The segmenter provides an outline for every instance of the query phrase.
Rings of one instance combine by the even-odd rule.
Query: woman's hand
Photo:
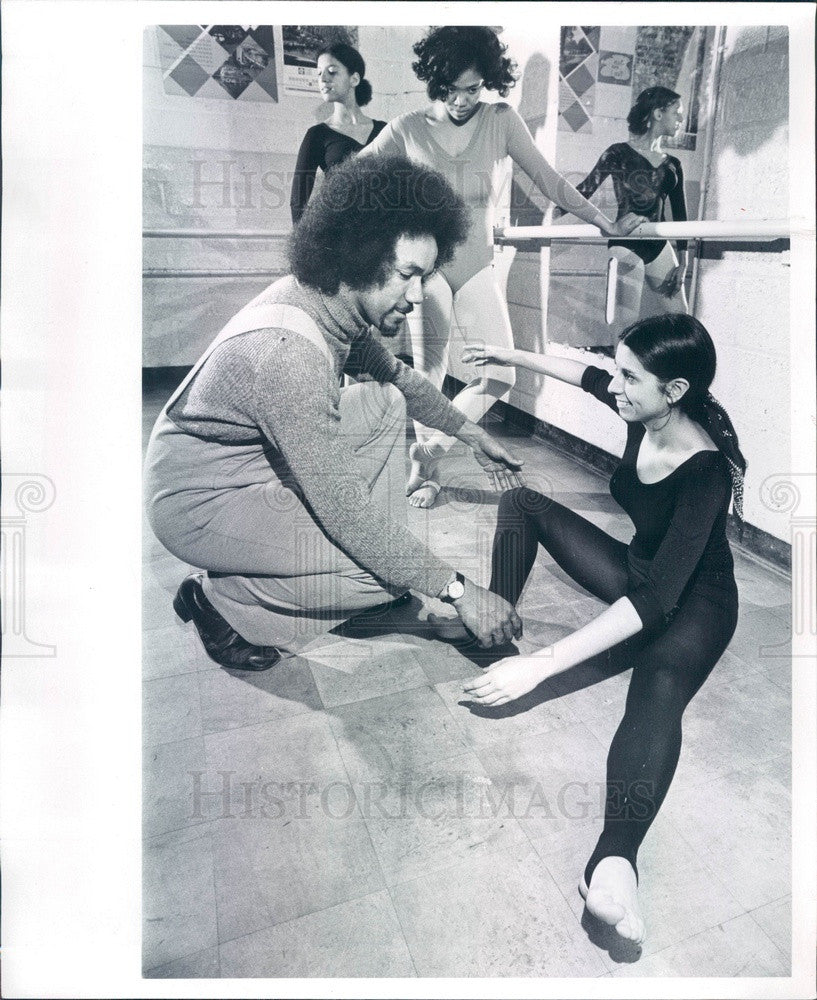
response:
[[[611,221],[606,224],[600,223],[599,225],[605,235],[617,237],[625,237],[631,234],[638,226],[649,221],[646,217],[632,213],[628,213],[620,219],[614,222]]]
[[[464,349],[461,359],[463,363],[483,366],[490,363],[505,366],[513,364],[513,349],[484,345],[469,345]]]
[[[664,280],[658,288],[657,291],[668,298],[672,298],[683,288],[686,275],[686,265],[680,264],[671,269]]]
[[[554,672],[553,648],[547,647],[534,656],[505,658],[492,665],[483,675],[465,683],[463,690],[473,703],[493,707],[503,705],[528,693]]]

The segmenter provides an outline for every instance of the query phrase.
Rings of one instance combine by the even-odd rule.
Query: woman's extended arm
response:
[[[507,658],[496,663],[481,676],[464,685],[464,691],[475,703],[493,706],[502,705],[527,693],[543,681],[557,675],[638,633],[644,626],[633,604],[627,597],[622,597],[581,628],[551,645],[528,656]]]
[[[574,386],[581,386],[582,375],[588,366],[575,360],[514,349],[497,347],[487,345],[472,345],[465,348],[461,359],[463,363],[480,365],[495,364],[514,366],[550,376]]]
[[[504,112],[510,116],[508,122],[508,154],[529,176],[545,196],[556,203],[560,208],[597,227],[606,235],[626,236],[639,224],[646,221],[644,217],[629,213],[615,223],[589,201],[568,181],[552,167],[537,147],[525,123],[517,113],[509,107]]]

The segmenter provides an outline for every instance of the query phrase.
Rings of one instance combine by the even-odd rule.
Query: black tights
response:
[[[724,651],[734,633],[737,617],[737,592],[731,577],[721,584],[697,582],[669,624],[658,631],[643,632],[626,643],[627,654],[633,668],[624,715],[613,738],[607,760],[605,819],[603,831],[586,867],[585,879],[588,886],[595,866],[606,856],[626,857],[637,873],[636,854],[669,789],[680,755],[683,712]],[[609,604],[623,596],[628,588],[627,546],[562,505],[534,491],[522,488],[506,492],[501,499],[493,549],[491,590],[516,605],[542,544],[564,571],[589,592]]]

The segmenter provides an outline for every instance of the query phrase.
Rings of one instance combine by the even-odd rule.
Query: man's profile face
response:
[[[434,270],[437,254],[437,242],[431,235],[415,236],[402,235],[398,238],[395,245],[395,260],[391,270],[384,282],[358,291],[358,304],[366,320],[379,328],[383,335],[389,337],[397,334],[406,316],[416,304],[423,301],[423,282]]]

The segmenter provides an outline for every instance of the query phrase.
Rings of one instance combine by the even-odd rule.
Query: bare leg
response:
[[[645,266],[645,281],[650,294],[650,314],[657,312],[689,312],[684,286],[672,295],[667,295],[665,291],[665,284],[669,276],[678,265],[677,257],[671,245],[667,243],[657,258]]]
[[[454,339],[458,350],[468,344],[490,344],[512,347],[513,341],[507,307],[494,278],[492,267],[486,267],[468,280],[453,296],[453,319]],[[515,381],[515,372],[513,368],[497,365],[486,365],[478,373],[451,402],[470,419],[476,423],[489,411],[495,402],[506,397]],[[418,443],[409,451],[413,462],[411,484],[418,480],[433,478],[437,471],[437,464],[451,448],[456,439],[437,431],[431,433],[425,429],[422,437],[418,432]],[[409,501],[416,506],[427,507],[432,505],[440,488],[433,490],[415,490]]]
[[[408,317],[414,367],[439,389],[443,383],[448,368],[449,341],[453,307],[453,292],[445,279],[439,272],[428,282],[422,307]],[[441,488],[437,479],[436,460],[421,450],[424,443],[434,434],[434,430],[414,421],[416,444],[410,448],[411,470],[405,492],[413,506],[422,507],[432,506]]]

